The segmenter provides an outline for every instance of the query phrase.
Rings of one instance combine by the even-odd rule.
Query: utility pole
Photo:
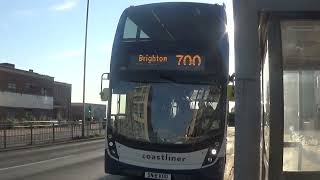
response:
[[[85,92],[86,76],[86,66],[87,50],[87,40],[88,28],[88,24],[89,8],[90,0],[87,0],[86,18],[85,27],[85,35],[84,52],[84,62],[83,79],[83,112],[82,129],[82,136],[84,139],[85,135],[85,121],[86,123],[85,116]]]

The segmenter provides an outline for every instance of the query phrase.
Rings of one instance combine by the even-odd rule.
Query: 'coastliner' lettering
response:
[[[152,160],[157,160],[161,161],[159,160],[166,161],[180,162],[184,162],[186,158],[182,157],[178,157],[169,155],[167,154],[157,155],[147,154],[143,154],[142,157],[143,159]]]

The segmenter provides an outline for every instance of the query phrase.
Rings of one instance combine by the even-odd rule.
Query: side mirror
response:
[[[101,101],[108,101],[109,99],[110,94],[109,93],[109,88],[104,88],[103,90],[103,81],[105,80],[109,80],[109,73],[103,73],[101,76],[101,82],[100,95]]]
[[[233,85],[228,85],[227,88],[227,97],[229,101],[235,101],[235,91],[234,87],[236,86]]]
[[[229,83],[230,81],[233,85],[235,81],[235,73],[234,73],[230,76],[229,77]]]
[[[101,102],[102,101],[108,101],[110,96],[109,93],[109,88],[104,88],[100,93]]]

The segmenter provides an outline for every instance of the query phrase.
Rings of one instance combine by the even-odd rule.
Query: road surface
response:
[[[27,149],[3,152],[0,152],[0,180],[44,180],[88,180],[135,180],[137,179],[110,175],[104,173],[104,148],[105,144],[103,139],[93,141],[59,145],[47,147]],[[230,169],[232,172],[232,164],[227,167],[226,177],[230,177]],[[231,152],[230,148],[227,149]]]
[[[0,180],[13,180],[17,179],[30,180],[44,180],[42,179],[53,180],[73,179],[82,180],[102,180],[106,179],[111,180],[127,180],[129,179],[117,176],[106,175],[104,172],[104,140],[95,140],[95,141],[76,143],[53,146],[35,149],[30,149],[5,152],[0,152]]]

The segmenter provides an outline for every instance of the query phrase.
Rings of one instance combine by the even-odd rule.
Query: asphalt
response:
[[[130,178],[109,175],[104,173],[104,139],[93,141],[59,145],[55,146],[32,149],[25,149],[13,151],[3,152],[0,153],[0,180],[42,180],[46,179],[63,180],[75,179],[80,180],[129,180]]]
[[[0,179],[3,180],[48,180],[103,180],[137,180],[136,178],[132,178],[110,175],[104,173],[104,153],[105,143],[104,139],[66,144],[62,144],[54,146],[26,149],[15,150],[13,151],[0,152]],[[231,165],[227,165],[225,179],[230,179],[230,173],[232,173],[233,161]],[[233,147],[228,148],[229,156],[233,160]]]

